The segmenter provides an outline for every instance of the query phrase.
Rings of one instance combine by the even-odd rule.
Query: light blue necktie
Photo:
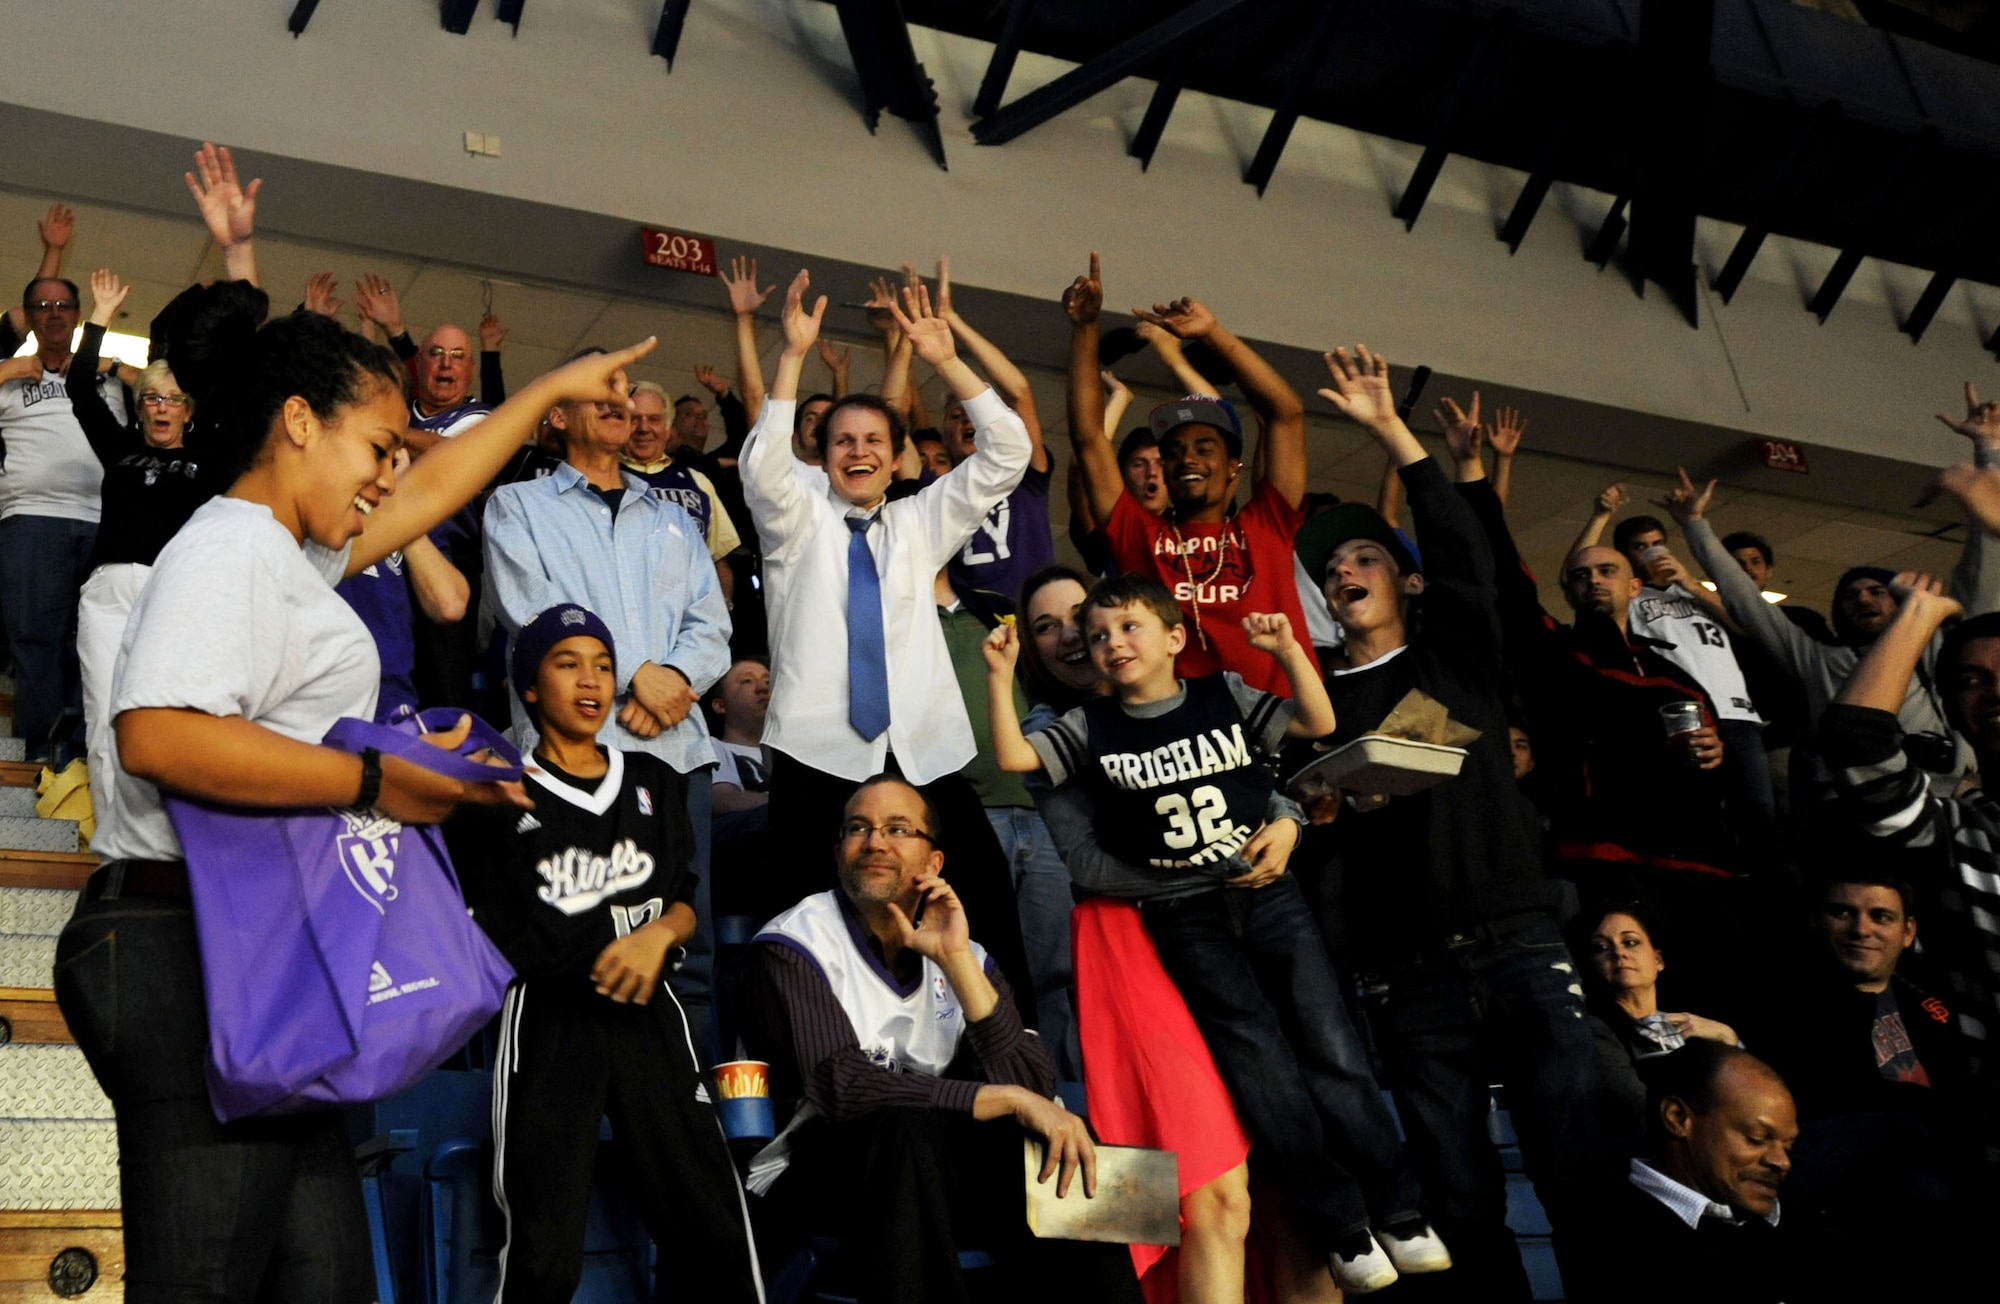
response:
[[[861,736],[872,741],[887,729],[890,715],[881,588],[874,557],[866,537],[873,518],[847,518],[845,523],[852,532],[848,554],[847,630],[848,634],[849,721]]]

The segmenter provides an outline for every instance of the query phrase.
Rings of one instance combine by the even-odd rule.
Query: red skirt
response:
[[[1184,1197],[1244,1162],[1251,1146],[1210,1052],[1181,995],[1162,965],[1135,904],[1102,897],[1087,900],[1072,912],[1078,1026],[1091,1122],[1104,1143],[1171,1150],[1177,1153],[1180,1193]],[[1171,1252],[1166,1247],[1133,1245],[1131,1251],[1149,1302],[1177,1297]]]

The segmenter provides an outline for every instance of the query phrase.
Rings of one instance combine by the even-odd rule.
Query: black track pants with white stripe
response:
[[[660,1273],[675,1280],[675,1298],[709,1301],[761,1301],[763,1297],[742,1190],[713,1107],[695,1094],[700,1084],[684,1016],[664,983],[649,1006],[616,1004],[580,978],[519,981],[509,990],[503,1010],[493,1105],[495,1197],[507,1219],[498,1304],[567,1304],[582,1278],[588,1196],[598,1149],[600,1118],[608,1117],[626,1188],[658,1250]]]

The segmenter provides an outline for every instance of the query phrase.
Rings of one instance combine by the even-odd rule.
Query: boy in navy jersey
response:
[[[1089,785],[1100,813],[1098,840],[1121,859],[1172,873],[1212,870],[1212,888],[1140,903],[1149,933],[1202,1031],[1246,1125],[1308,1239],[1328,1255],[1334,1280],[1350,1293],[1387,1287],[1402,1273],[1442,1271],[1451,1260],[1419,1209],[1419,1193],[1306,901],[1284,865],[1296,840],[1261,824],[1274,781],[1267,759],[1285,737],[1322,737],[1336,726],[1325,688],[1284,614],[1251,614],[1242,622],[1251,646],[1276,658],[1293,688],[1292,700],[1250,688],[1233,672],[1180,680],[1173,659],[1187,643],[1181,610],[1163,584],[1149,575],[1127,574],[1098,584],[1085,601],[1083,624],[1093,663],[1114,690],[1024,738],[1009,689],[1019,648],[1012,625],[1001,625],[986,643],[995,752],[1003,769]]]
[[[652,755],[603,748],[595,739],[613,709],[616,683],[613,638],[599,617],[569,603],[542,612],[516,639],[511,678],[541,733],[528,776],[534,811],[468,810],[446,822],[445,833],[475,915],[520,975],[503,1006],[493,1105],[494,1195],[508,1221],[499,1302],[569,1301],[581,1280],[587,1204],[601,1118],[608,1115],[630,1193],[660,1252],[660,1268],[705,1300],[762,1300],[762,1290],[738,1178],[701,1080],[684,1015],[661,974],[695,928],[692,844],[684,777]]]

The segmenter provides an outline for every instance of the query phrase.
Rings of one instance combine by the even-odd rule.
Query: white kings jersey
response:
[[[1691,677],[1707,693],[1719,718],[1762,725],[1765,721],[1754,707],[1727,631],[1677,583],[1664,590],[1647,584],[1628,606],[1629,632],[1670,645],[1656,650]]]
[[[766,924],[753,940],[784,944],[805,954],[820,971],[852,1025],[861,1051],[872,1063],[889,1071],[941,1076],[954,1057],[967,1022],[956,994],[938,964],[924,956],[919,978],[907,994],[900,992],[879,959],[856,945],[834,889],[807,898]],[[747,1187],[761,1194],[789,1164],[790,1134],[817,1113],[809,1103],[802,1103],[781,1135],[754,1158]],[[983,971],[987,968],[987,952],[973,941],[972,953]]]

